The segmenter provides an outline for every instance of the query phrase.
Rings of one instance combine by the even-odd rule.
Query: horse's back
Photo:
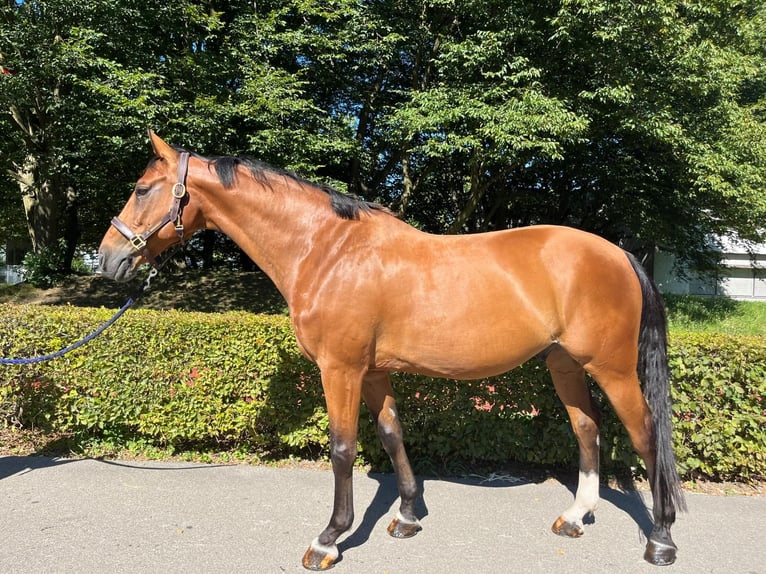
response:
[[[476,378],[509,370],[556,342],[567,341],[585,331],[625,322],[618,316],[626,298],[635,299],[637,282],[627,259],[621,249],[597,236],[571,228],[552,226],[534,226],[505,231],[464,236],[437,236],[417,233],[394,243],[377,254],[382,268],[375,286],[380,300],[375,365],[381,367],[425,372],[459,378]],[[635,321],[632,317],[623,328],[630,331]],[[589,352],[573,344],[584,357]],[[635,315],[634,305],[627,304],[628,311]]]

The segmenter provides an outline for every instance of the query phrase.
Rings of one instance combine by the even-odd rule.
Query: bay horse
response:
[[[547,363],[555,389],[568,414],[580,450],[579,479],[574,502],[554,521],[553,532],[575,538],[583,534],[583,518],[595,510],[599,499],[599,416],[585,379],[588,372],[608,398],[645,463],[652,493],[654,523],[643,557],[655,566],[674,563],[677,549],[669,531],[684,503],[671,442],[671,408],[664,308],[658,292],[638,262],[628,253],[596,235],[565,227],[535,226],[473,235],[440,236],[423,233],[398,219],[382,207],[303,180],[292,174],[258,162],[232,157],[207,158],[174,148],[150,131],[154,155],[123,209],[103,238],[99,253],[100,274],[118,281],[129,281],[143,262],[155,263],[159,255],[201,229],[214,229],[229,235],[272,280],[286,300],[301,353],[318,365],[327,407],[334,483],[334,503],[329,524],[311,543],[302,560],[305,568],[322,571],[333,566],[339,555],[336,539],[353,525],[352,468],[357,452],[357,429],[361,401],[366,402],[396,473],[401,506],[387,529],[392,536],[406,539],[422,529],[414,510],[418,488],[405,450],[389,372],[402,371],[456,379],[475,379],[498,375],[538,355]]]

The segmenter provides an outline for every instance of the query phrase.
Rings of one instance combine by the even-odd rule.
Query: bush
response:
[[[697,334],[679,334],[673,338],[670,359],[674,382],[675,414],[674,441],[681,468],[686,475],[700,474],[722,478],[756,479],[766,477],[766,342],[763,338]]]
[[[298,353],[287,317],[259,316],[244,313],[210,314],[132,310],[90,344],[64,357],[43,364],[1,367],[0,402],[7,423],[73,433],[84,440],[94,437],[143,438],[176,448],[229,448],[245,442],[262,451],[277,452],[283,450],[318,454],[328,442],[318,371]],[[79,308],[0,305],[4,320],[0,330],[0,351],[3,356],[31,356],[50,352],[83,336],[110,316],[110,311]],[[55,398],[44,405],[32,400],[42,388]]]
[[[43,248],[38,252],[28,252],[24,258],[21,271],[25,280],[36,287],[43,288],[49,288],[62,281],[67,274],[64,268],[64,263],[66,246],[64,240],[60,240],[52,246]]]
[[[68,432],[83,441],[99,438],[137,440],[178,449],[249,449],[265,456],[326,456],[328,447],[327,424],[318,369],[300,356],[287,318],[243,313],[208,314],[133,310],[92,343],[65,357],[39,365],[0,367],[0,414],[8,424]],[[567,416],[557,399],[544,364],[534,359],[505,375],[480,381],[462,382],[399,374],[393,377],[409,455],[420,470],[459,464],[517,462],[576,465],[578,454]],[[762,339],[677,333],[671,340],[671,364],[674,380],[676,449],[683,474],[730,479],[754,479],[766,476],[766,344]],[[107,310],[1,305],[0,355],[25,356],[49,352],[85,335],[111,314]],[[604,467],[615,469],[639,464],[624,430],[596,388],[603,414],[602,445]],[[364,459],[378,467],[387,462],[368,417],[363,416],[359,435]]]
[[[71,269],[66,262],[66,254],[67,248],[65,240],[59,239],[56,243],[37,252],[29,252],[24,256],[21,272],[27,282],[38,288],[50,288],[60,283],[72,273],[91,273],[90,268],[86,265],[81,257],[75,257],[71,263]]]

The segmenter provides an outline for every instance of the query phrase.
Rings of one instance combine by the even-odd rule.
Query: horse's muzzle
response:
[[[103,248],[99,251],[98,258],[98,265],[96,273],[104,277],[120,282],[125,282],[129,281],[135,277],[137,270],[139,256],[129,245],[124,249],[119,249],[115,251]]]

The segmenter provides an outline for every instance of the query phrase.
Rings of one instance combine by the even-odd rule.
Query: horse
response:
[[[292,173],[253,160],[230,157],[205,157],[171,146],[149,130],[154,154],[124,207],[105,234],[99,250],[99,274],[118,281],[130,281],[144,262],[157,265],[162,254],[200,229],[215,229],[229,236],[270,278],[286,300],[299,349],[320,368],[329,422],[330,454],[334,479],[334,502],[328,526],[310,543],[301,563],[309,570],[331,569],[339,557],[336,539],[351,528],[354,519],[352,477],[361,400],[366,403],[396,474],[400,505],[387,530],[395,538],[410,538],[422,529],[414,509],[419,489],[405,449],[390,376],[395,370],[463,380],[499,375],[538,355],[547,364],[555,390],[569,415],[580,453],[578,482],[574,502],[555,519],[552,532],[569,537],[582,536],[584,516],[595,511],[599,498],[599,415],[586,381],[586,372],[597,382],[624,426],[634,447],[645,463],[653,501],[653,524],[643,558],[655,566],[674,563],[678,551],[670,532],[677,512],[686,509],[672,445],[671,406],[665,313],[661,296],[641,265],[627,252],[597,235],[566,227],[542,225],[476,234],[440,236],[418,231],[381,206],[305,180]]]

